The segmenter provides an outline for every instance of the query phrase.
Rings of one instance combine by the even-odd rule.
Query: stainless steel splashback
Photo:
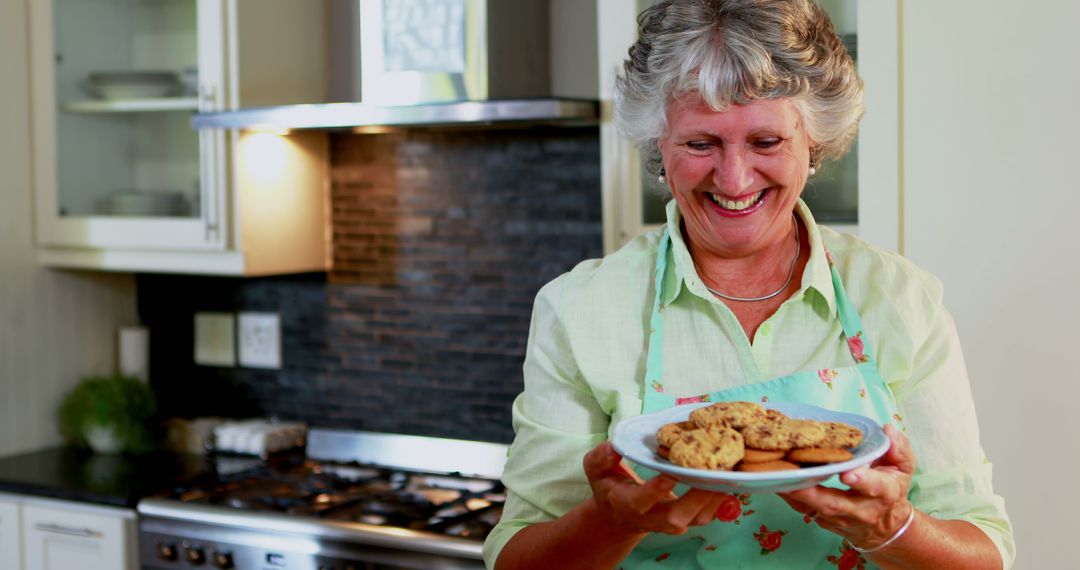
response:
[[[452,473],[500,480],[507,457],[508,446],[495,443],[371,432],[322,429],[311,429],[308,434],[306,454],[309,458],[327,461],[352,462],[389,467],[439,473]]]

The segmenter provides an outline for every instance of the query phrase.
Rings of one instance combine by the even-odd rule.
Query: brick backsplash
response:
[[[521,369],[533,298],[542,285],[584,259],[602,255],[598,130],[594,128],[519,128],[490,130],[418,129],[378,135],[333,134],[331,138],[333,269],[329,273],[246,279],[146,274],[137,276],[140,317],[151,330],[151,377],[165,414],[188,416],[210,414],[241,417],[265,413],[318,426],[506,442],[511,441],[510,405],[523,386]],[[275,371],[194,366],[192,344],[194,311],[279,311],[283,328],[283,369]]]

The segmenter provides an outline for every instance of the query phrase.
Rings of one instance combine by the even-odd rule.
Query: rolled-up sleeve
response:
[[[524,364],[524,391],[514,402],[512,414],[516,436],[502,477],[509,493],[501,519],[484,543],[484,557],[487,567],[493,568],[498,555],[509,540],[525,526],[559,517],[592,496],[582,466],[583,455],[606,439],[610,418],[599,406],[592,392],[582,379],[572,351],[560,310],[568,276],[563,276],[544,287],[536,297]]]
[[[1003,498],[994,493],[992,485],[992,465],[981,447],[975,407],[957,331],[952,319],[941,303],[940,288],[936,286],[924,305],[927,315],[924,339],[913,354],[910,376],[893,386],[904,425],[917,457],[917,472],[912,483],[911,500],[919,509],[936,518],[965,520],[980,528],[998,548],[1005,568],[1011,567],[1015,554],[1015,545]]]

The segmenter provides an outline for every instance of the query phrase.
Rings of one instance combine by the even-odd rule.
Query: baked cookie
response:
[[[765,409],[765,421],[777,421],[789,419],[786,415],[779,411],[774,409]]]
[[[790,437],[794,448],[820,447],[825,438],[826,432],[824,423],[812,420],[804,420],[792,419],[784,422],[786,426],[790,431]]]
[[[789,420],[754,423],[743,428],[742,433],[746,446],[763,450],[787,450],[798,447],[813,447],[819,445],[825,436],[825,429],[820,423],[809,420]]]
[[[739,432],[733,429],[722,426],[692,430],[686,433],[684,437],[674,442],[670,449],[670,461],[675,464],[686,467],[715,470],[729,470],[742,459],[744,450],[743,439]]]
[[[660,445],[657,449],[657,454],[662,458],[668,460],[670,459],[670,448],[666,446]]]
[[[765,420],[766,414],[766,409],[757,403],[737,401],[735,402],[720,402],[694,410],[690,413],[689,420],[699,427],[727,426],[736,429],[740,429],[750,424]]]
[[[836,463],[849,460],[853,457],[851,452],[845,449],[829,448],[802,448],[798,449],[794,449],[788,452],[786,458],[790,461],[801,463],[819,464],[826,463]]]
[[[800,465],[783,460],[776,460],[758,463],[740,463],[737,470],[749,472],[756,472],[779,471],[799,469]]]
[[[744,456],[741,463],[761,463],[783,459],[786,453],[782,450],[767,450],[755,449],[747,446],[744,450]]]
[[[661,427],[657,433],[657,440],[660,446],[671,447],[672,444],[683,436],[686,432],[698,428],[693,422],[687,421],[667,424]]]
[[[827,448],[837,448],[848,449],[856,447],[860,444],[863,438],[862,432],[857,428],[848,424],[837,422],[824,422],[824,426],[826,435],[820,446]]]

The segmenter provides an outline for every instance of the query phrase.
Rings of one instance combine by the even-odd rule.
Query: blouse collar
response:
[[[810,257],[804,270],[800,289],[792,298],[812,303],[820,316],[830,319],[835,313],[835,291],[822,237],[811,212],[804,202],[799,199],[794,210],[807,227],[810,244]],[[716,297],[707,291],[696,270],[681,231],[682,217],[674,199],[666,205],[667,229],[671,239],[667,269],[664,276],[662,302],[666,305],[675,300],[684,289],[697,296],[715,302],[720,302]],[[824,303],[823,307],[814,302],[815,297]]]

